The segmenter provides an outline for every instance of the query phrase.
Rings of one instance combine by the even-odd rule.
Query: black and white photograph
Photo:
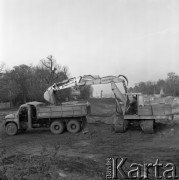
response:
[[[0,180],[109,180],[142,179],[156,180],[179,179],[179,0],[0,0]]]

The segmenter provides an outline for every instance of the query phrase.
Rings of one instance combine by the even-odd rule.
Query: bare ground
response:
[[[113,132],[112,125],[102,124],[103,123],[87,124],[85,131],[74,135],[67,132],[60,135],[52,135],[48,129],[41,129],[25,132],[27,133],[20,133],[17,135],[12,137],[6,135],[3,128],[0,129],[1,143],[0,149],[1,153],[1,157],[0,178],[11,178],[13,177],[17,179],[105,179],[106,167],[105,162],[106,158],[113,157],[127,157],[129,162],[134,162],[138,163],[151,162],[155,163],[157,157],[162,163],[173,162],[177,168],[177,173],[179,177],[179,120],[169,121],[162,123],[157,123],[155,127],[155,134],[143,134],[139,128],[131,128],[125,133],[121,134]],[[103,113],[108,112],[109,109],[105,110],[102,104],[101,106]],[[113,108],[113,104],[109,106]]]

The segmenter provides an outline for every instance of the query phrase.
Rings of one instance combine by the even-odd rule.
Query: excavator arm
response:
[[[110,82],[112,90],[115,96],[116,100],[119,99],[120,99],[125,105],[127,101],[126,96],[121,93],[121,92],[116,85],[116,83],[122,83],[125,91],[125,95],[127,92],[127,89],[128,81],[126,77],[122,75],[116,76],[108,76],[104,77],[88,75],[83,75],[85,76],[76,77],[68,79],[58,83],[54,83],[53,85],[48,88],[44,94],[44,99],[51,103],[51,104],[55,104],[56,100],[54,94],[55,91],[58,91],[63,89],[75,87],[82,86],[90,85],[105,84],[109,84]],[[118,100],[117,102],[119,103]]]

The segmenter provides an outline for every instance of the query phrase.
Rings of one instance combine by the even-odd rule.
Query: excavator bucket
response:
[[[51,88],[47,89],[45,93],[44,94],[44,99],[50,103],[52,104],[56,104],[56,101],[53,89],[49,89]]]

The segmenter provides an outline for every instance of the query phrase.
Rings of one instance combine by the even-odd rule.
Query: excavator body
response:
[[[135,126],[140,126],[143,132],[146,133],[153,133],[154,131],[154,126],[156,121],[159,120],[172,120],[173,118],[172,109],[171,105],[167,104],[145,104],[144,100],[143,95],[142,93],[127,93],[126,95],[129,100],[129,103],[127,107],[124,103],[123,110],[123,115],[122,117],[119,113],[118,118],[114,126],[115,130],[115,132],[125,132],[128,128],[130,125]]]

